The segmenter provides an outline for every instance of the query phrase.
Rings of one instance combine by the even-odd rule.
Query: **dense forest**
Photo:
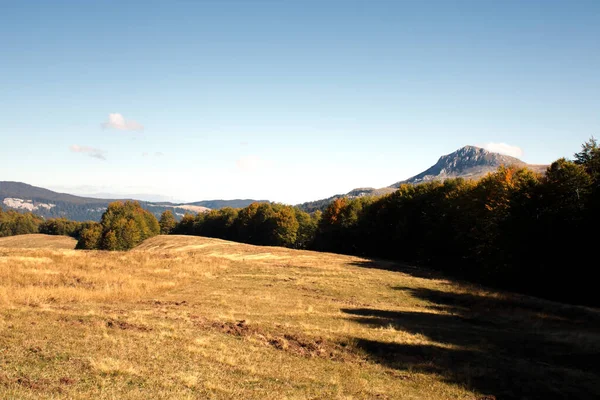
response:
[[[79,249],[128,250],[149,237],[162,233],[206,236],[254,244],[326,251],[403,261],[428,266],[465,279],[562,301],[600,305],[600,301],[593,291],[595,231],[600,219],[600,150],[596,141],[592,138],[572,160],[560,159],[551,164],[543,175],[522,167],[504,166],[478,181],[452,179],[415,185],[402,185],[391,194],[379,197],[337,198],[322,212],[307,213],[296,207],[270,203],[253,203],[242,209],[225,208],[195,215],[187,214],[178,223],[171,211],[165,211],[159,220],[136,202],[115,202],[110,204],[100,222],[77,222],[60,219],[45,220],[30,213],[0,212],[0,236],[39,232],[77,237]]]
[[[40,224],[44,221],[44,219],[32,213],[20,213],[12,210],[4,211],[0,208],[0,237],[10,236],[23,234],[38,233]]]
[[[525,169],[507,166],[476,182],[457,179],[412,186],[403,185],[393,194],[379,198],[339,199],[332,203],[323,214],[313,244],[314,249],[408,261],[428,265],[451,274],[492,285],[555,299],[599,305],[600,300],[593,292],[593,250],[596,240],[595,229],[598,225],[600,214],[600,150],[594,138],[584,145],[573,161],[561,159],[553,163],[542,176]]]
[[[317,212],[311,215],[295,207],[280,204],[264,203],[254,203],[242,209],[225,208],[196,215],[187,214],[175,226],[171,232],[177,234],[196,235],[219,238],[259,245],[283,246],[293,248],[310,248],[314,239],[321,213]]]
[[[455,179],[412,185],[402,185],[393,193],[382,197],[337,198],[321,213],[317,212],[310,215],[296,208],[275,204],[253,204],[240,210],[225,209],[195,216],[188,215],[172,229],[173,233],[209,236],[255,244],[284,246],[390,259],[430,266],[451,275],[491,285],[558,300],[599,305],[600,300],[593,292],[593,257],[590,251],[595,244],[595,232],[600,216],[600,151],[596,140],[590,139],[572,161],[560,159],[553,163],[543,175],[522,167],[506,166],[478,181]]]
[[[12,210],[4,211],[0,208],[0,237],[11,236],[25,234],[39,233],[53,235],[59,235],[70,236],[79,239],[83,230],[88,227],[97,224],[94,222],[81,222],[69,220],[65,218],[54,218],[46,219],[30,212],[22,213]]]

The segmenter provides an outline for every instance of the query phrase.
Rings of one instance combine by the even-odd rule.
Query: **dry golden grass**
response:
[[[504,398],[597,398],[600,393],[597,359],[600,350],[598,310],[569,306],[462,285],[421,270],[391,263],[346,256],[248,245],[198,237],[162,236],[147,241],[131,252],[104,252],[57,249],[0,248],[0,398],[201,399],[476,399],[488,394]]]
[[[37,248],[60,249],[74,249],[77,243],[77,241],[73,238],[65,236],[55,236],[40,234],[29,234],[27,235],[22,235],[0,238],[0,248]]]

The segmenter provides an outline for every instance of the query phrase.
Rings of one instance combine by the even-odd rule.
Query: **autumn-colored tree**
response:
[[[186,215],[175,227],[174,232],[226,239],[261,245],[271,245],[293,247],[299,246],[298,233],[300,225],[296,217],[297,212],[293,207],[279,204],[259,203],[253,203],[240,210],[227,207],[222,209],[199,214],[194,217]],[[313,237],[309,226],[317,224],[306,214],[308,219],[304,235],[310,235],[310,238],[305,236],[303,246]]]
[[[337,198],[332,201],[322,214],[321,220],[323,224],[332,225],[339,223],[343,209],[347,206],[348,200],[345,196],[340,198]]]
[[[549,167],[544,176],[525,168],[505,165],[478,181],[455,179],[402,186],[391,194],[377,198],[337,198],[319,216],[317,212],[310,216],[297,209],[279,204],[254,204],[236,211],[215,211],[180,222],[176,229],[194,234],[208,235],[255,244],[305,248],[399,260],[428,266],[465,279],[558,300],[600,305],[593,287],[593,265],[588,262],[589,249],[596,245],[595,232],[600,221],[600,152],[593,138],[575,156],[575,162],[559,159]]]
[[[81,236],[77,248],[88,249],[96,248],[108,250],[127,250],[132,248],[146,239],[160,233],[160,227],[158,222],[154,215],[142,208],[138,202],[125,201],[127,202],[114,202],[110,204],[101,219],[100,225],[101,233],[98,239],[98,226],[95,225],[82,229]]]
[[[364,210],[372,200],[369,198],[361,198],[349,199],[344,197],[335,199],[325,210],[322,215],[318,224],[317,233],[314,242],[315,248],[322,250],[361,254],[363,247],[360,239],[361,233],[361,228],[359,222]]]
[[[273,212],[266,224],[271,231],[271,236],[268,241],[268,245],[291,247],[295,245],[299,228],[299,224],[296,218],[296,213],[292,207],[277,204],[272,207]]]
[[[545,185],[547,189],[545,195],[549,202],[550,212],[560,214],[562,218],[566,218],[570,219],[576,217],[585,207],[587,198],[591,192],[592,182],[591,176],[587,173],[584,165],[574,163],[563,158],[551,164],[546,173],[545,180]]]
[[[237,219],[234,225],[235,235],[238,239],[237,240],[248,243],[256,244],[258,242],[257,235],[258,237],[257,225],[255,221],[260,204],[255,202],[240,210],[239,210]]]
[[[82,223],[76,221],[72,221],[67,219],[63,217],[64,218],[55,218],[49,219],[43,222],[39,226],[39,232],[44,234],[53,235],[63,235],[78,238],[82,227]]]
[[[37,233],[39,225],[43,222],[42,218],[31,213],[22,213],[12,210],[7,211],[5,212],[0,209],[0,237],[26,234]]]
[[[521,193],[530,193],[532,188],[537,184],[537,177],[529,170],[523,168],[511,166],[507,167],[501,166],[497,171],[488,175],[477,182],[469,197],[471,201],[465,210],[470,220],[471,228],[464,238],[466,245],[467,257],[477,265],[487,264],[488,268],[484,269],[478,268],[477,273],[492,281],[497,278],[498,268],[504,268],[505,261],[500,260],[507,255],[503,244],[504,226],[511,216],[514,200]]]
[[[76,249],[80,249],[87,250],[97,249],[101,248],[102,234],[102,225],[98,223],[94,222],[84,223],[82,228],[79,234],[79,239],[76,246]]]
[[[195,234],[194,230],[194,226],[196,218],[193,214],[186,213],[182,218],[176,225],[172,231],[173,234],[191,235]]]
[[[195,220],[195,234],[203,236],[212,237],[231,240],[235,239],[234,225],[238,215],[238,211],[230,207],[226,207],[218,210],[212,210],[206,213],[199,213]]]
[[[295,244],[293,246],[294,248],[303,249],[307,248],[311,246],[315,236],[318,223],[321,217],[321,212],[317,211],[311,215],[295,207],[294,209],[295,217],[298,223],[298,226]]]
[[[160,234],[167,235],[171,233],[177,224],[177,222],[171,210],[165,210],[161,215],[159,220],[160,230]]]

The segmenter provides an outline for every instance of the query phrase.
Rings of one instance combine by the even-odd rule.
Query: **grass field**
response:
[[[76,239],[66,236],[55,236],[40,234],[31,234],[27,235],[23,235],[0,238],[0,248],[33,248],[38,249],[42,248],[47,249],[74,249],[77,243]]]
[[[0,398],[139,399],[492,399],[596,399],[600,397],[600,311],[593,309],[563,305],[527,297],[501,293],[450,281],[427,271],[393,263],[346,256],[240,244],[213,239],[181,236],[153,237],[131,252],[74,251],[73,246],[50,244],[58,238],[35,236],[12,237],[10,246],[0,239]]]

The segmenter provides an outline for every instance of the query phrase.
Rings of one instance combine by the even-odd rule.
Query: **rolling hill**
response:
[[[51,249],[61,249],[74,250],[77,243],[77,240],[71,237],[54,235],[36,234],[27,234],[25,235],[19,235],[0,238],[0,248],[14,248]]]
[[[110,202],[118,200],[131,200],[129,199],[101,199],[86,197],[82,197],[64,193],[60,193],[20,182],[14,182],[0,181],[0,206],[4,209],[12,209],[22,211],[31,211],[46,218],[63,217],[78,221],[90,220],[95,221],[99,220]],[[140,201],[142,207],[148,210],[158,217],[166,210],[171,210],[178,218],[187,213],[196,213],[226,207],[245,207],[256,200],[245,199],[247,200],[213,200],[179,204],[166,202],[156,202]],[[264,199],[258,202],[266,202]]]

